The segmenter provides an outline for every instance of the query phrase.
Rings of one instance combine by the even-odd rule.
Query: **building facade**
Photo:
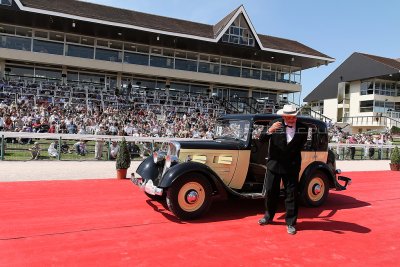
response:
[[[386,58],[362,53],[354,53],[347,59],[305,98],[304,101],[309,103],[313,110],[319,112],[335,121],[349,126],[350,131],[353,133],[373,130],[380,131],[396,126],[400,127],[400,61],[397,59]]]
[[[255,30],[247,13],[242,5],[213,25],[209,25],[73,0],[0,0],[0,76],[7,80],[22,80],[30,82],[53,82],[57,84],[68,84],[92,90],[85,90],[86,98],[90,94],[96,95],[101,94],[101,101],[116,92],[124,92],[140,88],[167,91],[171,94],[177,93],[202,94],[237,103],[236,109],[250,112],[271,111],[275,104],[284,101],[300,103],[301,77],[302,70],[332,63],[334,59],[296,41],[259,34]],[[264,109],[260,110],[260,104]]]

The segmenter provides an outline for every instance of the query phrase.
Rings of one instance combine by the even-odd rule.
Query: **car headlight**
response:
[[[153,160],[155,164],[156,164],[164,160],[165,156],[165,153],[155,152],[153,152]]]
[[[178,157],[169,155],[168,154],[165,158],[165,164],[166,168],[169,168],[177,163],[178,163],[179,160]]]

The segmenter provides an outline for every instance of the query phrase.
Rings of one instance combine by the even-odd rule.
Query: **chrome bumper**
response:
[[[133,175],[131,177],[131,181],[136,185],[142,190],[151,195],[155,195],[162,196],[163,194],[163,189],[161,188],[159,188],[154,185],[152,180],[148,180],[147,182],[142,178],[141,177],[137,178]]]

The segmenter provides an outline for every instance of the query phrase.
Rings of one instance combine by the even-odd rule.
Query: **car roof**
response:
[[[271,120],[272,120],[280,118],[282,117],[276,114],[227,114],[229,115],[224,115],[218,118],[218,120],[250,120],[254,121]],[[303,123],[309,124],[313,124],[317,127],[321,129],[326,129],[326,123],[320,120],[307,116],[298,116],[299,121]]]

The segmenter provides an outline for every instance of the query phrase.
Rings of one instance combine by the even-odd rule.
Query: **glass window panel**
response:
[[[72,81],[76,82],[79,81],[79,74],[76,72],[67,72],[67,81]]]
[[[187,59],[197,60],[198,58],[198,54],[197,53],[193,53],[189,52],[187,54]]]
[[[35,71],[35,76],[37,77],[41,77],[51,79],[56,79],[60,80],[62,76],[62,71],[60,70],[56,70],[42,69],[38,69],[38,67]]]
[[[137,51],[143,53],[149,53],[149,48],[148,46],[138,45],[137,46]]]
[[[162,50],[159,48],[151,48],[151,53],[153,54],[157,54],[161,55],[162,54]]]
[[[171,58],[157,56],[151,55],[150,58],[150,66],[166,68],[173,68],[173,59]]]
[[[175,59],[175,69],[190,71],[192,71],[196,72],[197,70],[197,61],[188,60],[180,59]]]
[[[124,62],[132,64],[144,65],[148,65],[149,63],[149,56],[144,54],[132,53],[125,53],[124,60]]]
[[[108,47],[109,45],[109,41],[107,40],[97,40],[97,46]]]
[[[174,55],[174,51],[171,49],[163,49],[163,54],[164,56],[173,57]]]
[[[219,63],[220,62],[220,58],[218,57],[214,57],[212,55],[210,61],[212,62]]]
[[[22,37],[4,36],[0,35],[0,47],[4,48],[21,50],[28,51],[32,50],[31,49],[31,39],[21,38]]]
[[[186,56],[186,52],[180,51],[175,51],[175,57],[180,58],[184,58],[185,60]]]
[[[221,75],[225,75],[229,76],[240,77],[240,68],[231,66],[221,65]]]
[[[199,94],[208,94],[207,91],[209,88],[206,86],[195,85],[191,85],[190,89],[190,93]]]
[[[199,67],[198,71],[204,73],[219,74],[219,65],[217,64],[207,63],[203,62],[199,62]]]
[[[66,35],[66,41],[70,43],[80,43],[80,37],[75,35]]]
[[[122,42],[113,41],[108,44],[110,44],[110,48],[115,49],[122,50],[123,44]]]
[[[170,86],[170,90],[174,91],[175,89],[175,91],[186,92],[190,92],[189,87],[189,85],[187,84],[171,83]]]
[[[79,46],[75,45],[67,45],[68,50],[67,51],[66,55],[69,56],[84,58],[94,58],[94,48],[90,47]]]
[[[15,28],[14,26],[4,25],[0,25],[0,33],[5,33],[14,35],[15,33]]]
[[[94,38],[86,37],[81,37],[81,43],[87,45],[94,46],[95,40]]]
[[[32,30],[27,28],[24,28],[16,27],[16,35],[30,37],[32,37]]]
[[[64,53],[64,44],[62,43],[57,43],[45,41],[38,40],[34,40],[33,45],[33,52],[47,53],[50,54],[63,55]]]
[[[48,39],[48,32],[43,31],[35,30],[35,37],[37,38],[41,38]]]
[[[84,73],[80,73],[79,76],[79,78],[80,82],[93,83],[101,83],[99,82],[104,81],[104,76],[102,75],[97,75]]]
[[[124,46],[124,50],[127,51],[131,51],[136,52],[136,45],[134,44],[125,43]]]
[[[205,61],[209,61],[210,56],[208,55],[201,55],[200,53],[199,58],[199,59]]]
[[[263,80],[274,81],[276,80],[276,73],[271,71],[262,71],[262,75],[261,79]]]
[[[98,48],[96,50],[96,54],[95,59],[100,60],[102,60],[114,62],[119,62],[123,61],[119,58],[119,53],[118,51],[102,49]]]
[[[12,0],[1,0],[0,4],[2,5],[11,6],[12,4]]]
[[[50,40],[59,41],[63,42],[64,40],[64,34],[60,33],[58,33],[50,32]]]
[[[256,79],[260,79],[260,74],[261,74],[260,70],[257,70],[244,68],[242,70],[242,77]]]
[[[11,69],[10,74],[10,75],[21,76],[33,77],[34,75],[34,71],[33,67],[28,67],[10,66],[6,66]]]

